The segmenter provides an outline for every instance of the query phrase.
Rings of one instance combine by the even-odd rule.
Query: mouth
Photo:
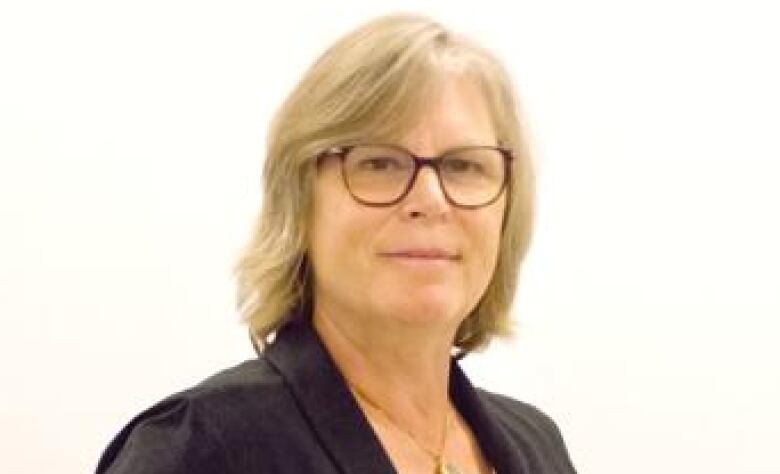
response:
[[[455,262],[461,260],[462,256],[456,253],[446,251],[439,249],[404,249],[400,250],[380,253],[379,256],[414,262]]]

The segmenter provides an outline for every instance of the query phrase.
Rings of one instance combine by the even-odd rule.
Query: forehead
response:
[[[431,95],[428,106],[421,108],[411,125],[399,138],[399,143],[413,151],[423,153],[438,153],[454,147],[473,145],[495,145],[496,139],[490,112],[481,90],[471,81],[463,79],[452,79],[442,83],[436,93]]]

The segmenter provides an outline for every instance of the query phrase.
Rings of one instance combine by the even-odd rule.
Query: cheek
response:
[[[370,239],[372,232],[377,227],[371,225],[371,220],[351,203],[338,194],[322,194],[314,209],[312,227],[312,240],[313,262],[323,274],[335,275],[341,278],[348,278],[364,266],[367,252],[370,248]]]
[[[501,236],[501,228],[503,216],[503,212],[497,212],[504,209],[502,205],[498,210],[490,209],[494,212],[490,212],[480,215],[475,215],[473,220],[469,222],[470,235],[469,235],[472,247],[472,255],[475,259],[472,277],[475,279],[480,287],[486,286],[491,279],[496,266]]]

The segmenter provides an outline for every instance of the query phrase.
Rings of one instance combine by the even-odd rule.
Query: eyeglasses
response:
[[[489,205],[497,200],[506,186],[510,172],[511,151],[507,148],[487,146],[469,146],[450,149],[438,157],[419,157],[399,145],[354,145],[331,148],[318,155],[318,164],[325,158],[332,156],[340,157],[342,178],[347,189],[355,200],[367,206],[388,206],[398,203],[409,193],[422,166],[430,166],[434,169],[446,200],[456,207],[473,209]]]

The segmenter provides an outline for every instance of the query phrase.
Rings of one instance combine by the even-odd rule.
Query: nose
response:
[[[450,206],[448,202],[437,173],[430,165],[420,167],[410,190],[402,202],[404,214],[409,217],[433,217],[442,215],[448,211]]]

